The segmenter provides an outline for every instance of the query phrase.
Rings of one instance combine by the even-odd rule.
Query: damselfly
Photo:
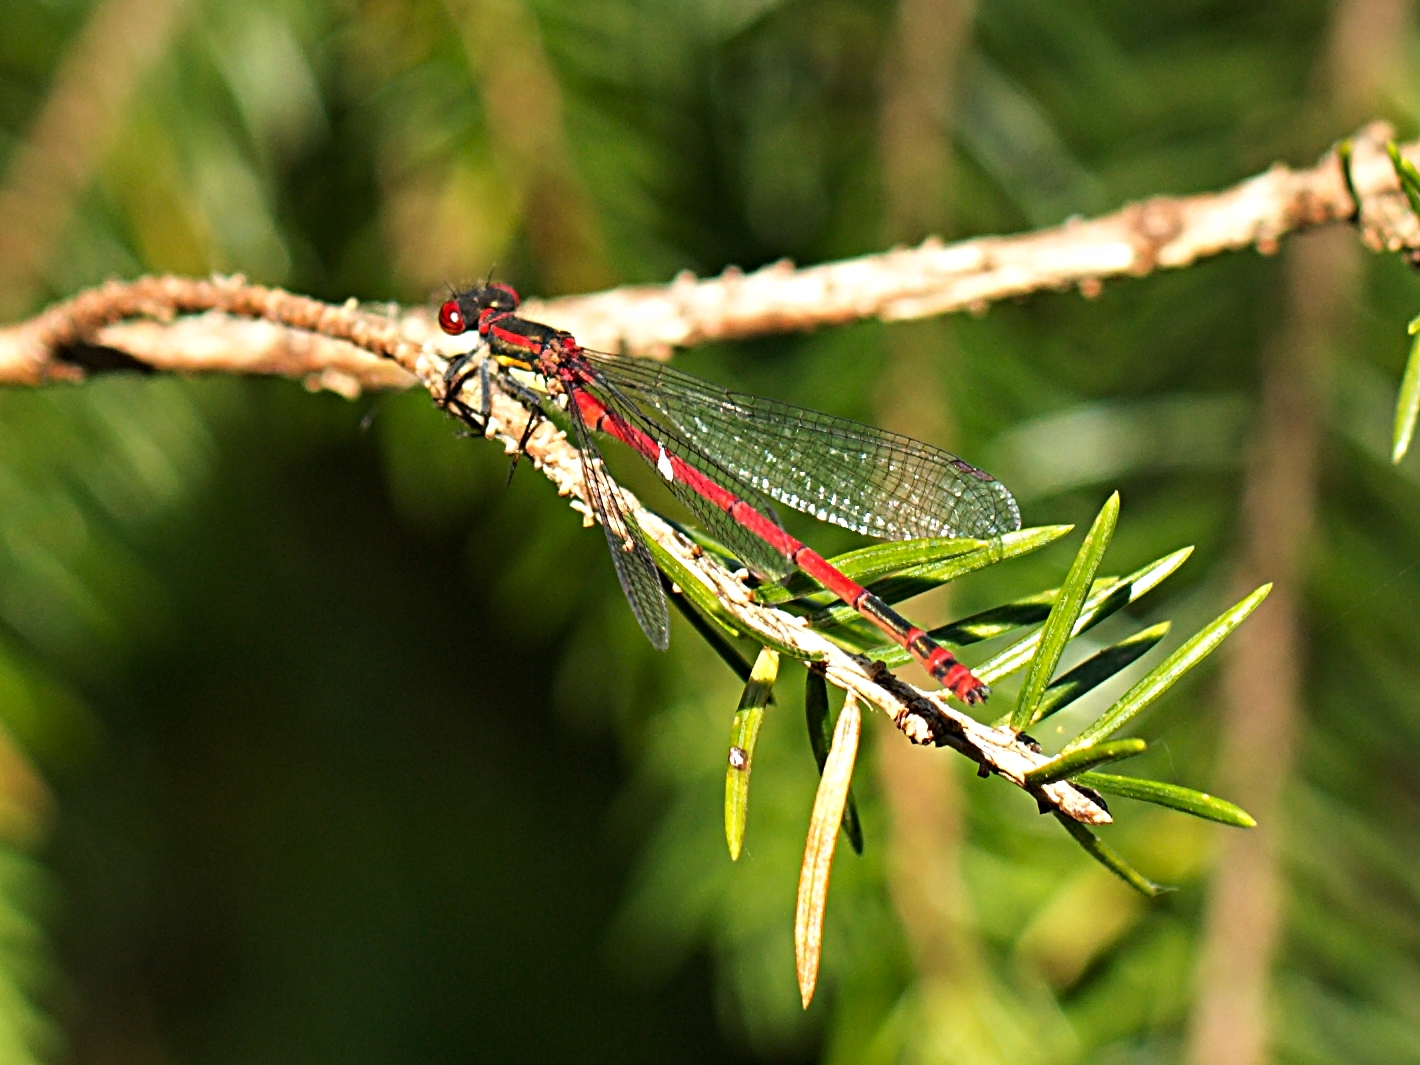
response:
[[[563,407],[581,453],[589,503],[606,534],[620,583],[644,632],[659,650],[668,645],[668,610],[655,562],[620,490],[606,473],[590,432],[595,429],[629,446],[656,469],[669,488],[707,530],[758,576],[775,581],[798,569],[845,602],[902,647],[954,695],[971,704],[986,698],[990,690],[929,636],[782,528],[768,499],[869,536],[892,540],[949,536],[989,538],[1020,527],[1019,511],[1010,493],[991,476],[943,450],[905,436],[772,400],[728,391],[654,361],[595,352],[581,347],[570,333],[516,316],[520,298],[510,286],[494,283],[472,288],[445,301],[438,316],[442,330],[454,336],[476,328],[500,369],[499,385],[533,405],[529,434],[545,399]],[[481,430],[488,416],[491,379],[487,359],[472,367],[472,352],[453,359],[446,370],[446,406]],[[482,411],[475,411],[456,397],[473,374],[481,374]],[[540,392],[513,379],[510,371],[524,371],[542,388]]]

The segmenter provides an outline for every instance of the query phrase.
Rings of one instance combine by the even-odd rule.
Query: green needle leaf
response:
[[[1099,737],[1110,735],[1123,726],[1176,683],[1178,679],[1204,659],[1266,598],[1271,588],[1271,583],[1262,586],[1206,626],[1141,680],[1113,706],[1065,747],[1064,752],[1074,751],[1091,744]]]
[[[1068,641],[1071,637],[1102,557],[1112,537],[1119,511],[1119,496],[1117,492],[1110,496],[1097,516],[1074,561],[1042,631],[1039,649],[1031,663],[1010,723],[1012,729],[1018,733],[1035,720],[1038,705]]]
[[[1420,218],[1420,173],[1413,164],[1401,154],[1397,145],[1392,141],[1387,143],[1387,150],[1394,170],[1413,212]]]
[[[891,575],[867,585],[875,595],[892,605],[991,565],[1034,552],[1069,533],[1074,526],[1062,525],[1021,530],[984,542],[980,548],[952,559],[895,570]]]
[[[687,621],[729,667],[742,682],[748,682],[751,672],[751,665],[728,640],[722,630],[700,614],[685,595],[662,571],[660,575],[664,592],[669,600]]]
[[[836,556],[828,561],[843,573],[859,583],[866,583],[885,575],[918,565],[936,563],[978,551],[989,545],[989,541],[966,538],[929,538],[878,544]],[[823,589],[814,581],[802,573],[794,573],[782,581],[759,588],[756,593],[761,602],[771,605],[821,594]]]
[[[779,653],[765,647],[759,654],[743,692],[732,726],[725,789],[725,832],[731,859],[737,861],[742,848],[748,805],[749,787],[754,751],[766,705],[769,701],[778,672]]]
[[[866,585],[882,599],[892,604],[993,564],[1033,552],[1070,532],[1071,525],[1018,530],[986,541],[966,539],[924,539],[875,545],[829,559],[832,564],[852,580]],[[760,601],[768,604],[798,599],[822,605],[837,602],[810,579],[797,573],[779,584],[766,586],[756,591]]]
[[[1227,825],[1244,828],[1255,827],[1256,821],[1245,811],[1234,804],[1211,795],[1176,785],[1156,781],[1096,772],[1085,772],[1074,778],[1074,782],[1101,792],[1164,806]]]
[[[716,597],[673,556],[652,538],[645,537],[646,542],[659,569],[691,601],[704,617],[723,628],[730,635],[737,638],[741,635],[733,623],[734,619],[723,608]]]
[[[1349,194],[1355,206],[1355,217],[1359,217],[1361,209],[1361,200],[1355,188],[1351,170],[1353,147],[1352,141],[1348,137],[1337,144],[1337,152],[1345,184]]]
[[[729,549],[709,535],[698,526],[681,522],[658,513],[660,518],[679,532],[685,537],[701,547],[708,553],[713,555],[732,571],[745,567],[744,563],[733,554]]]
[[[1026,783],[1033,786],[1041,786],[1076,776],[1098,765],[1131,757],[1144,752],[1148,744],[1142,739],[1132,738],[1114,741],[1107,741],[1074,751],[1063,753],[1026,774]]]
[[[1031,725],[1059,711],[1110,678],[1154,647],[1170,631],[1171,623],[1166,621],[1143,630],[1101,651],[1053,682],[1045,691]]]
[[[928,633],[936,642],[952,646],[963,647],[1002,635],[1015,629],[1037,624],[1047,619],[1060,589],[1051,589],[985,610],[932,630]],[[1126,587],[1132,579],[1111,576],[1094,580],[1082,618],[1091,614],[1092,606],[1105,601],[1109,611],[1095,620],[1100,620],[1126,603]],[[870,658],[883,660],[891,669],[910,660],[910,654],[896,645],[879,645],[863,652]],[[879,642],[882,636],[873,628],[872,639]],[[1028,652],[1021,660],[1020,666],[1029,660]],[[1038,642],[1038,633],[1029,638]],[[1077,625],[1075,635],[1084,630]],[[997,723],[1004,726],[1008,717]],[[834,638],[845,638],[834,632]]]
[[[1058,593],[1055,589],[986,610],[933,630],[929,634],[938,642],[960,647],[993,638],[1015,629],[1042,623],[1047,617]]]
[[[824,772],[832,740],[832,725],[829,719],[827,684],[824,674],[810,667],[807,673],[805,691],[805,708],[809,737],[820,775]],[[855,852],[860,856],[863,852],[863,840],[860,821],[851,787],[848,792],[843,815],[842,826]]]
[[[699,611],[703,618],[722,630],[724,634],[732,638],[739,638],[744,635],[735,626],[735,618],[723,609],[717,598],[672,555],[651,538],[646,536],[646,542],[658,566],[666,577],[675,584]],[[801,653],[794,648],[756,632],[752,638],[779,653],[798,658]]]
[[[1146,594],[1179,568],[1193,552],[1191,547],[1173,552],[1121,579],[1099,582],[1086,601],[1071,635],[1080,634]],[[1038,631],[1017,642],[973,670],[974,674],[986,683],[993,684],[1029,663],[1042,635]]]
[[[1401,383],[1394,416],[1392,462],[1399,463],[1408,452],[1420,410],[1420,335],[1417,335],[1411,346]],[[1420,322],[1420,316],[1410,323],[1409,333],[1416,334]]]
[[[1056,817],[1071,835],[1089,854],[1139,892],[1150,898],[1176,889],[1150,881],[1135,870],[1116,852],[1109,847],[1085,826],[1054,810]]]

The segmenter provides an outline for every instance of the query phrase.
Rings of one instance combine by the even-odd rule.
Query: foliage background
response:
[[[18,1062],[569,1060],[1168,1062],[1187,1056],[1210,879],[1222,832],[1125,803],[1112,842],[1180,891],[1148,905],[1130,896],[1010,789],[968,780],[949,752],[909,752],[875,729],[857,781],[869,849],[836,869],[819,1001],[802,1014],[792,980],[791,902],[815,778],[789,670],[761,741],[745,858],[731,867],[721,839],[719,793],[736,684],[684,627],[664,658],[645,645],[616,589],[602,543],[526,470],[508,489],[497,449],[461,439],[421,394],[350,403],[282,382],[109,378],[84,387],[0,395],[0,1056]],[[490,270],[538,294],[877,251],[893,241],[1028,229],[1156,193],[1204,192],[1282,160],[1305,164],[1371,112],[1415,130],[1420,100],[1408,6],[1379,0],[1129,3],[1106,0],[1007,0],[971,5],[863,0],[448,0],[7,0],[0,21],[0,301],[13,318],[110,275],[227,270],[329,299],[416,300]],[[1266,433],[1266,360],[1297,346],[1297,286],[1286,256],[1234,255],[1185,271],[912,327],[862,326],[691,352],[677,359],[704,375],[822,409],[907,427],[983,463],[1019,492],[1028,524],[1086,520],[1116,485],[1126,509],[1105,570],[1121,573],[1186,542],[1199,549],[1173,586],[1099,639],[1170,615],[1177,637],[1224,605],[1246,567],[1245,459]],[[1414,465],[1387,467],[1389,408],[1418,287],[1397,261],[1341,258],[1336,329],[1322,337],[1317,459],[1281,447],[1308,487],[1289,512],[1302,552],[1287,610],[1306,648],[1294,747],[1254,766],[1280,789],[1280,929],[1266,990],[1273,1052],[1288,1062],[1420,1062],[1420,780],[1415,771],[1420,515]],[[1221,779],[1231,700],[1207,670],[1152,713],[1149,774],[1205,787]],[[1058,581],[1070,543],[915,608],[929,622]],[[819,527],[813,542],[836,551],[852,541]]]

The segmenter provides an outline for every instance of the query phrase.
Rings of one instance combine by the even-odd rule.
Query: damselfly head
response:
[[[439,323],[442,330],[451,335],[457,335],[476,328],[481,329],[488,315],[516,311],[521,299],[511,286],[495,282],[469,289],[454,296],[442,305],[439,315]]]

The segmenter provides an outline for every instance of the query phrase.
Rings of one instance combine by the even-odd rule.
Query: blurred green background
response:
[[[798,862],[816,778],[797,703],[803,671],[787,667],[760,743],[745,857],[729,863],[719,799],[737,683],[679,621],[665,657],[647,647],[617,589],[603,544],[530,469],[508,486],[497,447],[460,438],[422,394],[345,400],[280,381],[106,377],[84,386],[0,394],[0,1062],[680,1061],[1167,1062],[1201,1059],[1219,971],[1259,992],[1270,1053],[1287,1062],[1420,1062],[1420,663],[1420,466],[1387,464],[1390,407],[1420,286],[1396,260],[1358,255],[1342,229],[1271,256],[1233,254],[1189,269],[910,326],[865,325],[683,353],[677,364],[757,392],[910,430],[988,467],[1019,493],[1027,524],[1086,520],[1119,487],[1125,512],[1104,570],[1119,574],[1186,543],[1199,548],[1179,577],[1098,639],[1172,616],[1175,641],[1223,606],[1247,576],[1284,582],[1257,620],[1297,671],[1271,676],[1283,717],[1254,718],[1247,686],[1206,669],[1151,712],[1144,772],[1260,805],[1267,844],[1228,865],[1225,832],[1120,800],[1110,841],[1177,892],[1147,904],[1127,893],[1014,790],[872,727],[857,779],[868,850],[836,867],[817,1002],[799,1009],[790,937]],[[322,298],[418,301],[496,270],[526,293],[549,295],[791,259],[809,264],[923,239],[1031,229],[1150,195],[1219,189],[1280,159],[1303,166],[1371,115],[1420,128],[1419,40],[1401,0],[1130,3],[1123,0],[531,0],[8,0],[0,5],[0,306],[12,321],[108,276],[231,271]],[[911,609],[929,623],[1058,583],[1075,544],[1071,540]],[[1250,721],[1263,736],[1253,787],[1235,771]],[[854,545],[835,529],[799,529],[826,552]],[[1228,887],[1214,868],[1256,869],[1261,878]],[[1222,667],[1246,678],[1245,644]]]

